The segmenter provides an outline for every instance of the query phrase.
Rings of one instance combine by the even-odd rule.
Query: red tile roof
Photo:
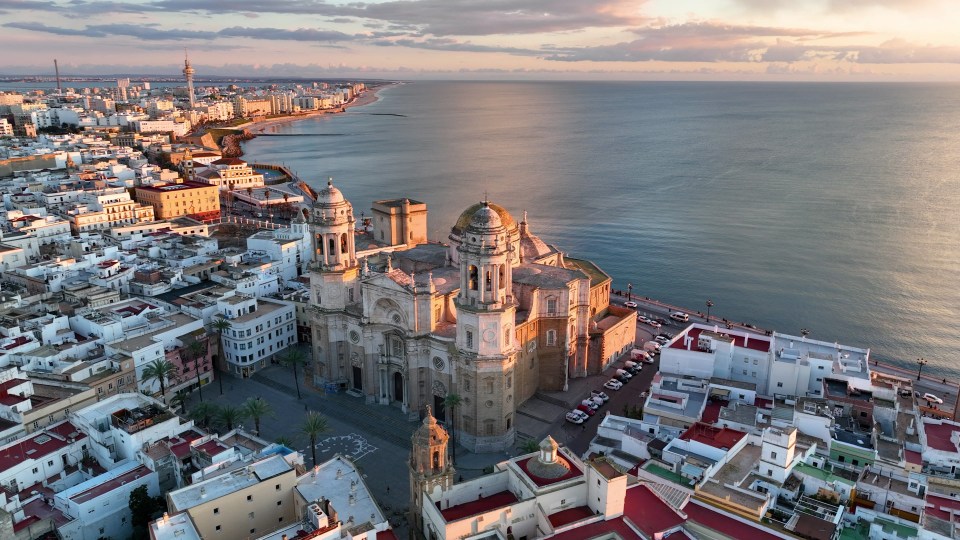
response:
[[[646,535],[651,538],[658,533],[668,530],[682,524],[686,517],[682,515],[658,496],[644,483],[627,490],[624,509],[624,514]]]
[[[960,514],[960,501],[955,499],[936,495],[928,492],[926,500],[926,512],[940,519],[951,521],[950,514]]]
[[[628,526],[622,517],[611,520],[595,522],[584,526],[574,528],[555,535],[550,538],[553,540],[581,540],[596,537],[604,534],[615,533],[624,540],[644,540],[633,529]]]
[[[246,162],[237,158],[222,158],[212,162],[211,164],[218,165],[242,165],[246,164]]]
[[[718,333],[726,336],[732,339],[735,347],[746,348],[763,352],[768,352],[772,346],[772,342],[769,337],[751,334],[748,336],[739,335],[725,332],[722,327]],[[684,336],[691,337],[690,350],[697,350],[697,344],[700,334],[706,330],[700,328],[692,327],[686,333],[679,336],[671,343],[670,348],[685,350],[687,349],[685,343],[686,339]]]
[[[376,536],[376,540],[398,540],[398,538],[392,529],[388,529],[383,531],[378,532]]]
[[[7,393],[9,389],[20,385],[29,381],[27,379],[15,378],[0,383],[0,395]],[[22,337],[21,335],[17,338]]]
[[[550,515],[549,518],[551,525],[556,528],[584,519],[594,516],[593,510],[586,506],[581,506],[560,511]]]
[[[150,469],[143,465],[139,466],[124,474],[79,493],[69,498],[74,502],[78,504],[84,503],[108,493],[121,486],[152,473]]]
[[[75,440],[81,440],[87,437],[69,422],[64,422],[48,428],[41,432],[36,432],[27,438],[23,438],[0,449],[0,472],[8,470],[18,464],[28,460],[39,459],[67,447],[70,443],[68,438],[72,435]]]
[[[518,501],[515,495],[509,491],[503,491],[491,495],[485,496],[473,501],[453,506],[441,511],[441,514],[447,522],[456,521],[468,517],[484,513],[499,508],[508,506]]]
[[[904,449],[904,452],[907,463],[918,465],[922,465],[922,455],[918,452],[913,451]]]
[[[733,538],[755,540],[780,540],[780,537],[765,531],[763,527],[758,524],[749,524],[724,514],[697,501],[691,500],[684,509],[689,519]]]
[[[957,452],[957,446],[951,441],[951,436],[954,431],[960,431],[960,428],[949,423],[937,424],[924,422],[923,427],[927,440],[928,446],[937,450],[951,452]]]
[[[701,419],[704,423],[713,424],[718,421],[720,413],[720,409],[724,406],[728,405],[728,402],[724,400],[714,400],[708,402],[701,417]]]
[[[744,432],[725,427],[719,428],[698,421],[680,436],[680,440],[699,442],[720,449],[730,449],[746,435]]]

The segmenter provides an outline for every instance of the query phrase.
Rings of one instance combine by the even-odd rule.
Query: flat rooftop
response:
[[[686,441],[694,441],[723,450],[728,450],[734,446],[747,435],[744,432],[724,427],[719,428],[699,422],[689,428],[687,431],[680,435],[680,439]]]
[[[733,342],[734,347],[744,348],[762,352],[769,352],[771,348],[771,342],[769,337],[759,335],[750,333],[743,333],[731,330],[722,330],[715,332],[707,327],[695,324],[691,326],[684,332],[675,337],[673,341],[670,345],[670,348],[685,350],[697,350],[697,344],[701,333],[705,332],[719,336],[721,339],[728,340]]]
[[[291,466],[280,456],[274,455],[260,461],[255,462],[230,474],[218,476],[201,482],[196,483],[173,492],[168,493],[168,497],[172,504],[171,511],[178,512],[184,511],[207,501],[211,501],[254,485],[260,482],[292,470]]]
[[[297,478],[297,490],[306,501],[314,502],[326,497],[342,519],[350,514],[356,517],[355,528],[368,522],[374,526],[387,520],[382,510],[370,492],[363,477],[351,461],[339,455],[323,463],[316,468]],[[353,496],[351,505],[351,492]]]
[[[928,446],[936,450],[948,452],[957,452],[957,446],[952,440],[953,432],[960,431],[960,427],[947,423],[940,424],[929,422],[922,422],[924,432],[926,436]]]
[[[7,471],[24,462],[40,459],[68,446],[71,442],[85,439],[86,435],[78,430],[71,422],[63,422],[46,428],[42,431],[34,433],[27,437],[19,439],[0,449],[0,472]]]
[[[75,494],[69,495],[70,500],[77,504],[82,504],[109,493],[114,490],[128,483],[154,473],[143,464],[138,464],[129,470],[114,476],[109,473],[93,478],[92,481],[100,481],[98,485],[93,485]]]

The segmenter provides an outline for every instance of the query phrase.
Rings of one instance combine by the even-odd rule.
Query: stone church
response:
[[[375,201],[370,223],[359,230],[352,206],[338,189],[328,182],[309,213],[314,258],[310,270],[315,385],[332,385],[366,397],[368,402],[396,406],[418,419],[428,405],[437,419],[453,426],[458,443],[475,452],[501,451],[514,445],[516,408],[539,391],[565,391],[569,379],[596,374],[633,345],[636,324],[634,311],[609,305],[611,278],[590,261],[568,257],[533,234],[525,217],[519,223],[502,207],[487,201],[469,206],[453,225],[446,244],[426,242],[426,205],[410,199]],[[453,411],[444,405],[447,395],[457,394],[461,402]]]

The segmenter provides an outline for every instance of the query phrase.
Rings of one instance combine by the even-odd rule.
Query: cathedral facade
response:
[[[457,442],[474,452],[500,451],[514,445],[516,408],[539,391],[563,391],[569,379],[596,374],[632,345],[636,326],[634,311],[608,305],[611,279],[590,261],[569,258],[531,233],[525,216],[519,224],[507,210],[488,201],[467,207],[450,230],[447,244],[423,243],[426,237],[426,212],[424,204],[407,200],[374,202],[372,230],[358,231],[352,206],[336,187],[331,184],[321,190],[309,216],[314,260],[310,267],[314,385],[330,385],[365,397],[368,403],[397,406],[417,419],[429,405],[437,419],[453,427]],[[386,236],[405,243],[369,248],[365,243],[372,231],[373,242]]]

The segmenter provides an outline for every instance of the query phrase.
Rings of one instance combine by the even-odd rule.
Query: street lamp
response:
[[[919,381],[920,379],[922,369],[928,362],[922,358],[921,358],[917,360],[918,368],[917,380]]]
[[[715,305],[713,301],[709,299],[708,299],[705,304],[707,308],[707,314],[706,321],[709,322],[710,318],[710,312],[711,308]]]
[[[801,331],[800,331],[803,338],[805,341],[806,337],[810,334],[810,331],[809,330],[805,328],[801,328]]]
[[[631,283],[628,283],[627,287],[628,291],[628,302],[632,300],[632,289],[633,287]]]

